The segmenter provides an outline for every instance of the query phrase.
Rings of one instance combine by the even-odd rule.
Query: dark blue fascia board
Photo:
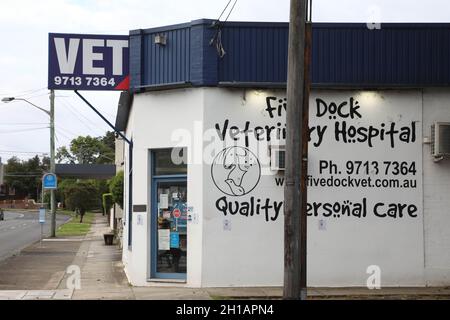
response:
[[[164,26],[152,28],[131,30],[128,34],[133,35],[148,34],[168,31],[190,27],[196,25],[211,25],[217,20],[209,19],[198,19],[190,22]],[[381,22],[381,27],[392,28],[409,28],[407,29],[416,28],[450,28],[450,23],[430,23],[426,22],[422,23],[400,23],[393,22],[385,23]],[[240,22],[231,21],[224,24],[227,27],[264,27],[268,28],[275,27],[284,28],[289,27],[289,22]],[[356,28],[363,29],[367,28],[367,23],[353,22],[348,23],[340,22],[335,23],[331,22],[319,22],[317,23],[313,23],[313,28],[333,28],[337,29],[342,28]]]
[[[269,77],[252,79],[247,77],[240,77],[238,72],[224,79],[220,73],[220,66],[225,67],[224,62],[218,57],[214,47],[208,43],[215,33],[215,20],[207,19],[201,19],[186,23],[154,28],[135,30],[130,32],[132,51],[130,58],[135,60],[130,62],[131,88],[141,88],[149,86],[153,88],[161,87],[168,88],[171,83],[181,81],[188,82],[193,86],[214,86],[227,84],[235,87],[240,85],[247,86],[249,82],[268,81],[274,83]],[[441,87],[448,86],[448,78],[444,73],[448,71],[444,62],[440,77],[433,77],[426,74],[421,78],[424,67],[417,69],[417,75],[406,72],[406,66],[400,65],[401,69],[397,70],[390,67],[393,74],[392,79],[384,75],[385,71],[381,70],[375,74],[370,74],[373,78],[365,80],[360,77],[368,72],[373,72],[365,61],[356,61],[349,67],[353,68],[336,71],[339,66],[332,65],[329,70],[319,59],[323,59],[323,53],[319,58],[313,59],[312,75],[313,81],[312,86],[333,88],[342,87],[367,87],[371,88],[382,87],[427,87],[436,86]],[[150,81],[145,78],[147,68],[144,49],[144,45],[135,38],[143,39],[154,34],[176,30],[183,29],[188,29],[189,44],[188,42],[187,72],[184,78],[166,81]],[[409,30],[413,29],[436,30],[441,29],[445,34],[450,27],[450,23],[381,23],[381,30],[370,30],[375,34],[384,34],[383,30]],[[251,28],[288,29],[289,24],[282,22],[228,22],[223,25],[224,30],[238,28]],[[321,33],[321,29],[330,29],[334,31],[349,29],[355,32],[367,30],[367,23],[314,23],[313,30]],[[386,51],[383,56],[369,56],[377,58],[373,63],[380,63],[387,59],[392,64],[390,52]],[[425,51],[416,53],[423,57],[421,64],[427,61],[437,61]],[[317,49],[320,39],[313,38],[313,47]],[[338,48],[341,52],[346,52],[341,45],[337,43]],[[228,64],[225,70],[236,65],[236,63]],[[435,62],[432,66],[436,69],[440,62]],[[281,79],[280,83],[286,81],[278,76],[276,82]],[[360,36],[351,39],[360,41]],[[449,46],[444,40],[442,46]],[[332,58],[325,55],[326,61]],[[317,66],[322,66],[319,73]],[[364,42],[357,42],[361,46]],[[341,76],[336,79],[336,74]],[[347,39],[351,35],[347,33]],[[319,48],[324,49],[322,44]],[[380,38],[375,38],[377,42]]]
[[[404,28],[410,29],[415,28],[450,28],[450,23],[430,23],[426,22],[418,23],[411,23],[391,22],[385,23],[381,22],[380,24],[381,28],[397,28],[395,29]],[[327,22],[322,22],[318,23],[313,23],[313,29],[320,28],[331,28],[335,29],[346,28],[367,29],[367,23],[356,22],[350,23],[345,23],[337,22],[339,23]]]
[[[209,19],[197,19],[199,20],[194,20],[190,22],[164,26],[151,28],[143,29],[131,30],[129,34],[132,35],[139,34],[137,35],[144,34],[160,33],[163,32],[172,31],[178,29],[182,29],[187,28],[198,25],[206,25],[210,24],[211,25],[213,24],[215,20]]]

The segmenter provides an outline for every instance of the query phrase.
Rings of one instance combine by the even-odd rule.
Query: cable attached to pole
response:
[[[229,0],[229,1],[222,12],[217,20],[213,23],[213,27],[216,27],[217,29],[216,33],[210,41],[210,46],[215,45],[217,53],[221,59],[225,56],[226,52],[223,46],[222,39],[222,28],[223,24],[227,22],[236,5],[238,0],[235,0],[233,4],[224,21],[222,22],[221,23],[220,19],[225,12],[226,10],[229,6],[232,0]]]

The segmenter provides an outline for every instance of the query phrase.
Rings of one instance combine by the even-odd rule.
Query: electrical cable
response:
[[[84,119],[92,124],[95,128],[97,130],[103,134],[103,133],[100,129],[96,128],[98,127],[98,123],[93,122],[92,120],[85,116],[81,113],[79,115],[84,118]],[[68,101],[65,101],[66,103],[74,109],[76,108]],[[93,131],[92,128],[91,131]]]
[[[32,125],[45,125],[49,123],[43,122],[31,122],[29,123],[0,123],[0,126],[16,126],[25,125],[23,126]]]
[[[72,115],[79,120],[79,122],[89,130],[89,132],[92,132],[92,134],[95,130],[92,129],[86,122],[81,119],[77,113],[73,110],[73,106],[72,106],[64,101],[59,99],[59,103],[60,101]]]
[[[48,127],[38,127],[36,128],[31,128],[18,130],[4,131],[0,131],[0,134],[7,134],[16,133],[27,132],[41,130],[50,128]]]
[[[11,150],[0,150],[0,153],[5,154],[48,154],[48,152],[28,151],[21,151],[15,150],[17,151]]]
[[[217,30],[215,34],[211,40],[210,41],[210,45],[211,45],[215,44],[216,50],[220,58],[222,58],[225,56],[226,52],[223,46],[222,39],[222,28],[223,24],[227,22],[236,5],[238,0],[235,0],[224,22],[221,22],[220,19],[230,4],[232,0],[229,0],[229,1],[219,17],[215,22],[213,25],[217,28]]]
[[[217,19],[216,22],[220,22],[220,18],[221,18],[223,14],[226,10],[230,4],[232,0],[229,0],[227,4],[220,15]]]
[[[43,87],[43,88],[36,89],[32,89],[23,91],[19,91],[13,94],[1,94],[3,95],[17,97],[22,97],[26,95],[28,95],[41,91],[45,89],[47,89],[47,87]]]
[[[235,1],[229,13],[224,22],[225,24],[228,20],[228,19],[233,11],[238,0],[235,0]]]

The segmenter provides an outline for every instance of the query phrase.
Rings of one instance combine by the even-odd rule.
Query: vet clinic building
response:
[[[143,286],[166,281],[189,287],[281,286],[283,282],[284,216],[283,212],[284,158],[288,31],[288,23],[229,22],[214,28],[212,20],[198,20],[188,23],[130,32],[130,92],[121,94],[116,125],[133,143],[133,148],[124,148],[125,188],[123,259],[126,273],[132,285]],[[314,24],[313,30],[310,109],[308,199],[308,286],[366,286],[368,266],[380,267],[382,286],[450,285],[450,161],[446,158],[450,147],[450,24],[382,24],[380,29],[369,30],[365,24]]]

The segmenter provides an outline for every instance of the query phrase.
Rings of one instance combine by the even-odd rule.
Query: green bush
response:
[[[105,214],[109,214],[110,211],[114,203],[113,200],[112,194],[110,193],[106,193],[102,195],[102,200],[104,212]]]
[[[79,210],[81,217],[80,223],[81,222],[86,211],[96,208],[100,207],[100,201],[101,201],[98,197],[97,190],[96,186],[92,182],[86,181],[82,181],[66,187],[64,191],[64,196],[66,204],[69,210]]]
[[[124,185],[124,173],[125,172],[121,171],[117,173],[115,177],[111,179],[109,186],[113,201],[117,204],[123,209],[123,205]]]

